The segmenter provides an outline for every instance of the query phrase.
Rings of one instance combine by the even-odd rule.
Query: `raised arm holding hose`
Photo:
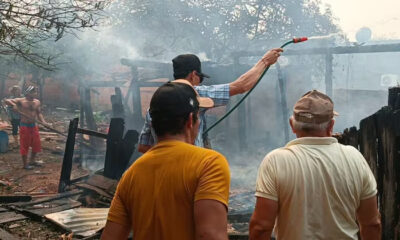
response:
[[[190,54],[180,55],[173,59],[174,76],[175,80],[182,79],[186,80],[192,84],[200,96],[212,98],[216,107],[226,105],[229,101],[230,97],[239,94],[249,91],[257,82],[259,78],[266,68],[275,63],[283,50],[280,47],[269,51],[248,71],[232,82],[228,84],[223,84],[206,86],[204,85],[198,86],[202,82],[204,78],[209,78],[209,76],[201,72],[201,62],[197,56]],[[139,152],[145,153],[147,151],[155,144],[156,140],[151,127],[151,119],[148,113],[147,113],[144,126],[140,135],[138,148]],[[194,145],[210,148],[207,136],[203,136],[202,132],[206,129],[205,118],[205,111],[200,111],[200,119],[199,134]]]
[[[37,119],[42,123],[48,125],[45,120],[41,112],[41,104],[39,100],[35,98],[37,93],[36,88],[30,85],[24,92],[25,96],[24,98],[6,99],[5,103],[13,108],[17,112],[21,114],[20,131],[20,153],[22,157],[23,164],[23,168],[29,170],[34,168],[32,167],[40,165],[34,161],[37,153],[41,151],[41,145],[38,126],[36,124]],[[29,150],[31,147],[31,155],[29,163],[27,158]]]

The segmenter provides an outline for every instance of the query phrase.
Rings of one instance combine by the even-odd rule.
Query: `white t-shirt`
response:
[[[353,147],[339,144],[335,138],[330,137],[322,138],[306,137],[296,139],[288,143],[285,147],[274,150],[267,155],[260,165],[256,187],[256,196],[278,201],[279,209],[275,229],[276,239],[287,239],[291,240],[302,239],[357,239],[358,226],[356,222],[356,211],[359,207],[360,201],[375,196],[377,192],[376,181],[368,164],[360,152]]]

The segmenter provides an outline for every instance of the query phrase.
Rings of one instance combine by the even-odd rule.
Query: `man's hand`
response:
[[[279,48],[276,48],[269,51],[248,71],[233,82],[229,83],[230,91],[230,97],[239,94],[244,93],[250,90],[254,86],[261,75],[267,67],[275,63],[279,57],[283,49]]]
[[[262,60],[266,66],[269,66],[275,63],[278,59],[283,51],[283,49],[281,48],[276,48],[267,52],[262,58]]]

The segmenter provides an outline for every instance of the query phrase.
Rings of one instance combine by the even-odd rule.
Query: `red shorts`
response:
[[[20,129],[20,154],[24,156],[27,155],[30,147],[32,148],[32,153],[36,153],[41,152],[41,144],[38,127],[34,125],[32,126],[24,126],[24,124],[21,124]]]

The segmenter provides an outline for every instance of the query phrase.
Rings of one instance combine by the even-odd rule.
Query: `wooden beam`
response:
[[[345,46],[325,48],[304,48],[296,50],[289,49],[284,51],[282,55],[288,56],[299,55],[315,55],[338,54],[350,54],[371,53],[394,52],[400,52],[400,42],[395,44],[370,45],[358,46]],[[235,56],[243,57],[262,56],[266,51],[239,51],[232,54]]]
[[[108,88],[121,87],[125,85],[126,81],[87,81],[82,83],[84,87],[89,88]]]
[[[1,195],[0,198],[0,203],[6,203],[23,202],[27,202],[32,200],[32,197],[28,195]]]
[[[83,134],[96,137],[100,138],[107,139],[108,134],[95,131],[86,129],[78,128],[77,129],[77,133]]]
[[[57,200],[62,198],[66,198],[78,195],[83,193],[83,191],[75,189],[67,192],[60,193],[50,197],[47,197],[35,200],[30,202],[22,203],[16,203],[11,205],[14,206],[18,208],[21,208],[29,206],[37,205],[43,203],[52,201]]]

